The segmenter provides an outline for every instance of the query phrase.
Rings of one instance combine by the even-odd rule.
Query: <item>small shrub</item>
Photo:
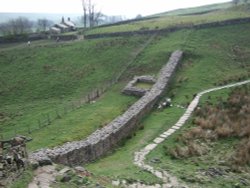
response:
[[[231,136],[232,132],[232,129],[227,126],[221,126],[223,127],[219,127],[215,129],[215,131],[219,138],[226,138],[230,136]]]
[[[139,128],[139,130],[144,130],[144,125],[141,125]]]

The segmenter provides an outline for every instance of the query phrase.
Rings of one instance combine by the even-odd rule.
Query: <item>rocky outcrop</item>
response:
[[[149,112],[151,111],[154,106],[163,94],[169,85],[172,77],[177,68],[182,57],[183,53],[182,51],[176,51],[172,53],[172,54],[168,62],[161,70],[158,78],[156,82],[152,87],[150,91],[148,92],[135,103],[123,114],[114,119],[113,121],[103,128],[96,131],[87,138],[83,140],[67,143],[61,146],[51,149],[43,149],[31,154],[29,158],[32,164],[41,164],[41,161],[47,161],[49,157],[49,159],[54,162],[63,164],[71,166],[88,163],[99,158],[104,155],[109,151],[113,149],[116,145],[124,139],[128,137],[131,133],[137,129],[138,122]]]

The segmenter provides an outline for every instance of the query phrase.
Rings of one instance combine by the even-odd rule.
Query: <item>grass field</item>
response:
[[[250,29],[250,25],[246,24],[239,26],[230,26],[222,28],[207,29],[196,31],[182,31],[163,37],[159,37],[157,42],[153,45],[149,47],[137,62],[138,67],[136,69],[140,70],[140,63],[145,63],[146,67],[152,65],[146,61],[151,62],[150,58],[158,57],[160,53],[160,49],[166,50],[166,53],[174,48],[183,48],[186,53],[184,60],[183,65],[179,70],[173,83],[171,89],[166,96],[173,98],[173,103],[186,106],[192,99],[193,95],[198,92],[224,82],[233,82],[241,79],[250,78],[250,63],[249,50],[250,50],[248,29]],[[155,138],[155,136],[162,132],[177,122],[178,118],[184,113],[183,109],[174,107],[159,111],[155,111],[144,119],[141,124],[145,127],[143,130],[137,132],[135,137],[130,140],[121,148],[111,155],[87,166],[89,170],[98,176],[110,176],[111,179],[121,178],[129,178],[133,177],[133,181],[139,179],[148,183],[152,183],[153,178],[148,179],[142,172],[135,173],[133,162],[133,154]],[[180,161],[180,166],[177,165],[175,170],[175,163],[168,158],[164,159],[164,151],[161,146],[149,156],[149,161],[154,158],[159,158],[163,160],[158,166],[170,166],[174,171],[174,175],[180,175],[183,168],[184,163]],[[240,60],[243,56],[239,56],[232,58],[232,46],[239,45],[244,55],[244,61]],[[226,90],[216,94],[225,98],[230,90]],[[164,145],[173,144],[176,136],[173,136],[173,138]],[[186,170],[194,168],[194,164],[190,163]],[[219,185],[219,181],[211,185]],[[186,39],[183,45],[183,38],[187,38]],[[216,100],[216,95],[212,98]],[[202,101],[206,101],[205,97]]]
[[[157,14],[155,15],[158,16],[162,16],[175,15],[179,15],[198,14],[202,14],[211,11],[215,11],[227,9],[233,7],[231,6],[235,6],[230,2],[227,2],[223,3],[215,4],[200,6],[192,8],[177,9],[177,10],[170,11]]]
[[[140,30],[159,29],[171,27],[179,25],[179,26],[184,25],[194,25],[203,23],[207,23],[217,21],[221,21],[234,18],[239,18],[250,17],[250,11],[249,13],[250,5],[250,4],[245,4],[243,5],[233,6],[229,8],[216,11],[210,12],[203,14],[193,14],[192,16],[192,12],[198,11],[203,9],[199,8],[195,9],[189,12],[187,11],[187,15],[181,15],[169,14],[171,15],[166,14],[162,14],[158,17],[143,21],[134,21],[127,24],[123,24],[121,25],[104,27],[98,28],[98,27],[94,29],[86,31],[85,35],[86,34],[109,33],[115,32],[132,31]],[[179,11],[184,13],[186,12],[183,10],[188,10],[190,9],[186,9]]]
[[[193,124],[192,118],[186,125],[175,134],[157,147],[155,151],[151,152],[147,158],[147,162],[159,169],[165,169],[175,176],[182,180],[191,187],[227,187],[237,187],[235,186],[245,187],[249,187],[249,163],[237,166],[233,163],[232,158],[233,154],[238,150],[239,143],[245,138],[234,135],[235,136],[222,136],[215,140],[210,141],[205,139],[193,138],[193,143],[198,143],[208,150],[201,155],[195,155],[187,157],[175,158],[170,155],[171,148],[180,147],[185,146],[181,140],[184,134],[199,126]],[[215,106],[221,103],[226,104],[225,102],[229,95],[233,90],[237,92],[239,88],[228,89],[211,93],[203,97],[200,105],[203,109],[207,105],[207,101]],[[221,171],[224,175],[201,175],[203,171],[208,172],[212,169],[216,169]],[[150,161],[155,158],[159,159],[162,163],[156,164],[150,163]],[[215,126],[219,131],[220,124],[215,124]],[[235,114],[231,114],[232,117],[236,118]],[[243,125],[243,127],[247,127],[247,125]],[[248,90],[250,85],[248,83]]]
[[[63,112],[65,107],[70,108],[69,104],[72,100],[79,99],[95,88],[99,88],[106,84],[119,75],[121,70],[125,69],[128,63],[135,58],[135,52],[147,38],[142,37],[136,38],[127,38],[103,39],[80,42],[51,44],[46,42],[39,44],[33,44],[30,48],[27,46],[9,46],[0,49],[0,68],[1,72],[0,79],[1,80],[0,87],[1,99],[0,97],[1,126],[0,124],[1,134],[6,138],[12,137],[15,132],[18,134],[27,134],[28,128],[33,129],[38,127],[38,120],[45,121],[58,111],[61,113],[60,116],[64,116]],[[116,94],[119,98],[119,91],[116,90]],[[81,117],[84,123],[84,119],[89,117]],[[68,122],[69,125],[75,122]]]
[[[6,139],[17,133],[21,133],[33,138],[32,142],[28,143],[28,148],[32,151],[44,147],[52,147],[66,142],[83,138],[95,130],[104,126],[115,117],[123,112],[137,99],[133,97],[124,96],[120,92],[130,78],[136,75],[157,75],[158,71],[167,61],[172,51],[179,49],[184,50],[185,54],[182,64],[177,73],[166,96],[172,98],[174,104],[185,106],[192,100],[194,94],[205,89],[250,78],[250,24],[240,24],[242,25],[196,30],[182,30],[174,33],[157,35],[149,45],[135,58],[135,54],[149,38],[141,36],[99,39],[65,43],[53,43],[49,41],[36,42],[29,48],[21,44],[1,46],[0,53],[0,132]],[[161,181],[157,178],[133,165],[133,154],[155,138],[161,132],[174,124],[182,114],[184,110],[175,106],[161,111],[155,110],[142,120],[141,127],[126,143],[105,157],[86,166],[87,169],[93,173],[93,182],[101,182],[107,187],[112,187],[110,183],[112,179],[126,179],[132,182],[139,180],[150,184]],[[162,28],[177,24],[188,23],[192,20],[196,23],[250,16],[247,5],[200,15],[161,17],[159,19],[119,26],[114,26],[107,28],[94,29],[88,33],[134,30],[144,27],[153,28],[157,27]],[[101,86],[118,75],[121,70],[125,70],[118,83],[112,86],[109,91],[93,102],[82,106],[69,113],[61,113],[59,117],[47,126],[28,134],[30,128],[37,128],[39,119],[49,120],[48,114],[55,114],[57,109],[61,112],[75,99],[79,99],[93,89]],[[174,175],[179,175],[185,162],[174,163],[164,155],[163,145],[149,155],[149,160],[153,158],[160,158],[165,164],[157,167],[168,167],[172,170]],[[227,90],[214,94],[225,98],[229,94]],[[195,163],[189,163],[186,169],[195,170]],[[222,182],[215,180],[214,185],[220,186]],[[175,134],[172,140],[165,144],[174,144]],[[213,97],[215,103],[217,98]]]
[[[249,23],[239,26],[229,26],[222,28],[213,28],[196,31],[188,30],[181,31],[164,36],[158,36],[153,44],[146,49],[137,60],[135,65],[130,67],[127,73],[131,73],[139,71],[144,72],[150,72],[152,69],[152,62],[165,62],[167,57],[162,54],[169,54],[172,50],[180,48],[186,52],[182,67],[178,71],[170,90],[166,95],[173,98],[174,105],[180,104],[184,106],[191,101],[194,94],[205,89],[209,88],[224,82],[233,82],[250,77],[249,72],[249,63],[245,63],[250,59],[249,54],[250,47],[248,30],[250,27]],[[133,165],[133,158],[134,152],[139,150],[149,142],[153,140],[157,135],[173,125],[184,112],[181,108],[174,107],[160,111],[156,110],[141,122],[143,129],[138,131],[131,139],[127,140],[126,144],[107,156],[90,164],[85,167],[94,174],[95,181],[99,182],[108,187],[113,187],[109,182],[113,179],[126,179],[132,182],[139,180],[149,184],[161,181],[144,171],[142,171]],[[173,163],[170,159],[165,157],[162,146],[153,151],[148,158],[149,164],[151,159],[160,158],[162,162],[157,166],[173,170],[173,174],[179,177],[184,168],[191,171],[196,168],[194,163],[189,164],[181,162]],[[234,185],[235,181],[216,181],[207,185],[212,186],[219,186],[226,183],[228,187]],[[229,90],[217,92],[212,96],[215,101],[217,96],[225,98],[228,94]],[[234,46],[240,46],[243,55],[238,55],[232,56],[232,51]],[[178,134],[165,144],[166,145],[173,144]],[[188,172],[185,176],[191,176]],[[201,100],[206,101],[207,97]],[[160,65],[155,64],[155,66],[160,67]]]

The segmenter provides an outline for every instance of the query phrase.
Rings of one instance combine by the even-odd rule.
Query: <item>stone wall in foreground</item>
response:
[[[31,163],[38,165],[48,164],[52,162],[58,163],[71,166],[82,164],[85,164],[94,160],[95,160],[104,155],[111,150],[121,141],[130,135],[134,131],[137,129],[138,122],[149,112],[151,111],[154,106],[169,86],[170,81],[174,74],[182,57],[183,53],[182,51],[176,51],[172,53],[172,54],[168,62],[161,70],[158,78],[156,82],[152,87],[152,89],[148,92],[135,103],[123,114],[114,119],[113,121],[103,128],[96,131],[87,138],[83,140],[67,143],[61,146],[51,149],[43,149],[31,154],[29,157]]]

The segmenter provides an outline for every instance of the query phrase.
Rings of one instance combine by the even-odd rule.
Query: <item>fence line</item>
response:
[[[0,135],[0,140],[6,140],[13,137],[17,135],[27,135],[51,125],[55,120],[63,118],[67,114],[76,110],[83,106],[84,104],[91,103],[91,101],[93,101],[97,99],[107,91],[111,87],[118,82],[118,80],[121,76],[123,74],[119,74],[113,79],[108,81],[101,86],[93,89],[85,95],[79,99],[71,101],[61,107],[57,107],[52,111],[48,113],[42,114],[39,116],[41,117],[36,120],[35,120],[33,125],[25,125],[27,126],[23,130],[19,130],[15,127],[12,134],[7,135],[1,134]]]
[[[157,34],[153,34],[144,44],[143,43],[137,51],[135,55],[131,57],[131,60],[129,60],[126,66],[115,76],[110,80],[109,80],[97,88],[92,89],[92,91],[86,94],[79,99],[71,101],[64,105],[60,108],[56,107],[53,111],[45,114],[41,114],[40,119],[39,117],[33,125],[27,125],[25,131],[17,131],[15,127],[14,131],[13,135],[10,135],[6,137],[3,136],[5,135],[0,135],[1,140],[8,139],[17,135],[18,134],[30,134],[33,132],[37,131],[50,125],[56,120],[62,118],[67,114],[75,110],[80,108],[83,105],[91,102],[92,101],[97,99],[116,83],[117,83],[129,67],[135,60],[138,56],[153,40]]]

